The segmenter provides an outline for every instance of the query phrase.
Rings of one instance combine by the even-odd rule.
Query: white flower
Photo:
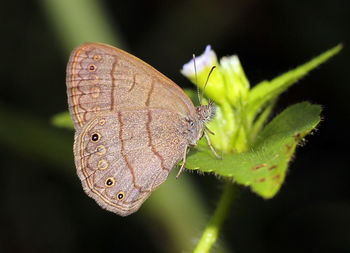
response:
[[[196,57],[195,60],[197,70],[197,74],[198,76],[201,72],[218,64],[217,57],[214,51],[212,50],[210,45],[207,45],[205,50],[203,54],[201,55]],[[194,79],[192,78],[195,77],[195,71],[194,66],[193,59],[188,62],[189,63],[184,64],[181,73],[185,76],[190,79]]]

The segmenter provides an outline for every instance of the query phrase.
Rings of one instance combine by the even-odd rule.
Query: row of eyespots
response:
[[[115,182],[114,178],[110,177],[106,179],[105,184],[106,187],[110,187],[114,186]],[[124,199],[125,195],[124,192],[121,191],[117,193],[117,197],[119,201],[120,200]]]
[[[99,97],[100,93],[100,88],[96,86],[93,86],[91,89],[91,95],[94,99],[95,98]],[[93,74],[92,74],[89,79],[89,81],[93,84],[98,84],[99,78],[97,75]],[[87,68],[88,72],[94,73],[97,69],[96,65],[94,64],[89,64]],[[93,56],[93,60],[97,62],[101,60],[102,58],[102,56],[98,54],[97,54]],[[94,110],[96,112],[100,110]]]
[[[108,166],[109,165],[107,161],[105,159],[101,159],[100,161],[99,159],[98,166],[97,164],[99,170],[105,170]],[[101,138],[101,134],[97,132],[93,132],[90,137],[91,141],[95,143],[99,141]],[[114,186],[115,182],[114,178],[112,177],[110,177],[106,179],[105,184],[106,187],[110,187]],[[99,145],[96,149],[97,154],[99,155],[103,155],[106,153],[106,149],[103,145]],[[119,200],[123,200],[125,196],[125,193],[121,191],[117,194],[118,201]],[[106,122],[106,120],[102,118],[102,119],[99,120],[98,124],[100,125],[104,125]]]
[[[101,90],[98,86],[94,86],[90,89],[90,93],[91,97],[95,99],[99,97],[101,92]],[[98,76],[94,75],[93,74],[91,78],[89,78],[89,79],[92,84],[98,85]]]

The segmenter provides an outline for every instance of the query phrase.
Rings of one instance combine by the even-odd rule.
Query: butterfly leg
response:
[[[210,134],[215,135],[215,133],[210,130],[207,126],[205,126],[205,130],[209,132]]]
[[[204,130],[204,134],[207,140],[209,146],[214,154],[218,159],[222,159],[222,157],[217,154],[211,143],[208,135],[206,131],[207,130]]]
[[[186,146],[183,159],[182,164],[176,176],[176,179],[178,179],[178,178],[182,172],[184,168],[186,161],[187,152],[188,146]]]

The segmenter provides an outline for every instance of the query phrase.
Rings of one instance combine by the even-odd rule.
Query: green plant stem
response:
[[[237,186],[231,182],[227,182],[223,193],[217,206],[215,211],[203,233],[201,238],[194,251],[194,253],[202,253],[209,252],[211,248],[216,241],[218,237],[219,231],[229,212],[231,206],[235,198],[236,194],[235,195]]]

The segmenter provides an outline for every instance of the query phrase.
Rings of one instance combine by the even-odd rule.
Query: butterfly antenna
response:
[[[198,80],[197,71],[196,67],[195,54],[193,54],[193,59],[194,67],[196,82],[197,90],[197,94],[200,106],[201,105],[202,105],[200,97],[200,93],[198,84]]]
[[[210,76],[213,71],[216,67],[217,66],[213,66],[210,71],[207,77],[207,79],[203,88],[203,89],[200,99],[200,105],[203,98],[204,92]]]

